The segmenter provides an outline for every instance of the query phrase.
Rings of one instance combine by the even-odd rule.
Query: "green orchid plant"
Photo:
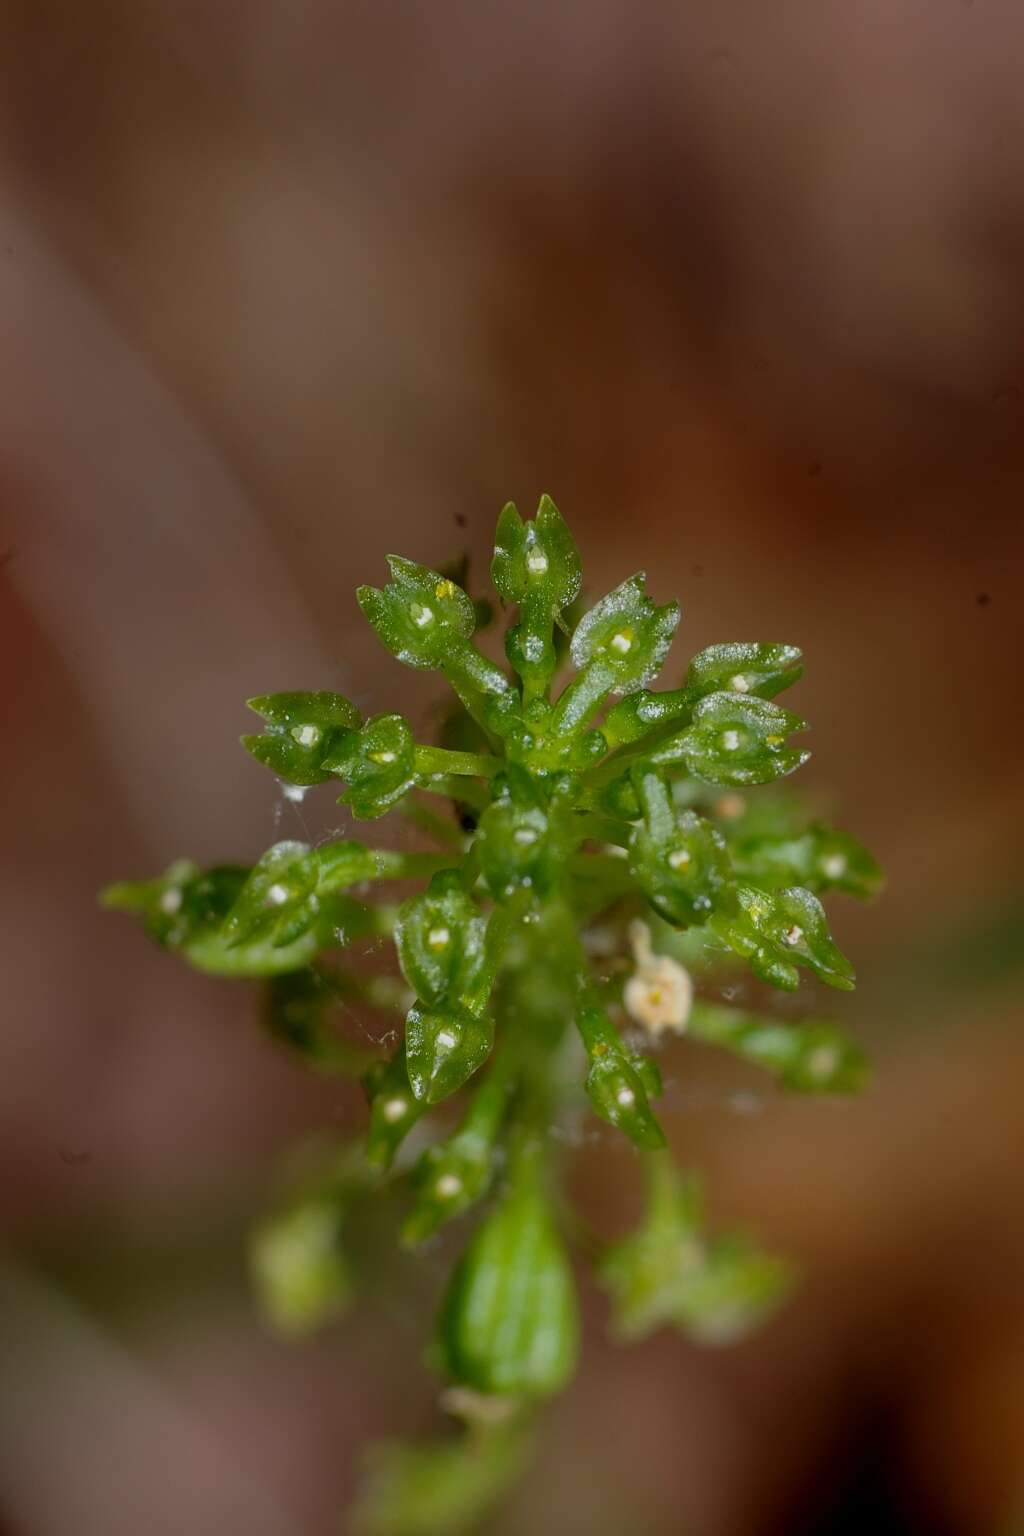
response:
[[[176,863],[160,878],[110,887],[106,905],[137,914],[151,937],[206,973],[263,980],[270,1033],[321,1071],[359,1074],[369,1107],[362,1141],[336,1147],[253,1238],[254,1275],[270,1318],[289,1332],[318,1327],[350,1304],[354,1287],[348,1226],[356,1204],[393,1194],[403,1243],[415,1249],[449,1223],[473,1220],[443,1298],[432,1360],[448,1384],[441,1400],[461,1427],[438,1443],[379,1449],[356,1521],[377,1536],[468,1530],[519,1473],[537,1403],[567,1386],[576,1365],[579,1325],[559,1172],[587,1107],[635,1146],[649,1189],[640,1229],[618,1242],[585,1245],[609,1296],[616,1333],[632,1340],[666,1325],[711,1343],[738,1339],[775,1308],[791,1286],[790,1266],[741,1236],[708,1233],[696,1179],[675,1170],[654,1105],[663,1091],[657,1058],[668,1034],[683,1033],[733,1052],[796,1092],[851,1092],[864,1080],[864,1056],[833,1022],[793,1021],[721,1001],[730,972],[747,966],[752,989],[797,990],[804,971],[834,990],[853,989],[853,968],[833,940],[820,896],[833,889],[867,898],[882,882],[877,864],[854,837],[809,818],[790,795],[748,793],[789,776],[809,755],[791,741],[806,723],[773,700],[801,676],[800,651],[784,644],[716,644],[693,658],[679,688],[652,691],[681,617],[677,603],[656,604],[635,574],[577,618],[582,576],[578,548],[553,502],[545,495],[532,521],[507,505],[499,518],[491,576],[500,601],[515,611],[504,641],[510,671],[485,655],[473,638],[491,609],[472,600],[454,575],[390,556],[390,582],[358,590],[358,603],[386,649],[408,667],[441,672],[457,697],[435,744],[420,744],[400,714],[368,717],[336,692],[286,692],[249,700],[264,729],[242,743],[295,797],[316,784],[342,783],[341,802],[358,821],[396,812],[413,825],[396,850],[352,840],[277,843],[251,868]],[[346,1038],[343,1022],[354,1004],[405,1019],[399,1045],[389,1056]],[[380,971],[381,939],[392,943],[401,976]]]

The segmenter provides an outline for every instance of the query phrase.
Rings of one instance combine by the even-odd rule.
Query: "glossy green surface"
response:
[[[652,1101],[661,1095],[661,1074],[649,1048],[670,985],[687,1003],[672,1025],[759,1068],[790,1092],[852,1092],[866,1077],[864,1056],[833,1021],[778,1019],[764,997],[739,1010],[715,1000],[715,988],[737,967],[786,992],[807,978],[849,991],[854,971],[832,938],[821,895],[872,896],[882,872],[854,836],[809,818],[781,785],[809,755],[791,740],[807,723],[772,700],[801,676],[801,654],[793,645],[734,642],[703,649],[666,689],[652,687],[680,622],[679,604],[656,597],[636,574],[587,607],[579,551],[554,502],[544,496],[532,521],[508,505],[499,519],[491,576],[507,617],[504,667],[477,645],[476,632],[494,608],[464,589],[465,560],[443,572],[393,556],[385,586],[360,588],[357,601],[385,648],[402,664],[446,679],[455,701],[440,715],[436,742],[421,742],[401,714],[363,715],[340,693],[288,691],[249,700],[264,729],[242,741],[293,796],[328,783],[352,818],[371,823],[392,812],[403,831],[384,849],[351,839],[276,842],[250,869],[178,862],[159,878],[110,887],[105,904],[138,916],[150,937],[204,972],[263,980],[267,1032],[313,1070],[360,1076],[369,1109],[364,1143],[339,1155],[364,1197],[401,1206],[401,1243],[415,1249],[452,1222],[477,1220],[445,1293],[435,1357],[469,1426],[461,1439],[420,1450],[391,1447],[371,1481],[358,1527],[377,1535],[468,1529],[520,1465],[525,1405],[561,1389],[572,1375],[578,1348],[577,1308],[558,1189],[563,1147],[585,1109],[638,1149],[650,1173],[649,1209],[639,1231],[607,1249],[599,1266],[620,1335],[633,1338],[666,1323],[710,1342],[739,1338],[787,1294],[789,1270],[745,1239],[707,1235],[694,1182],[676,1175]],[[255,1236],[253,1269],[266,1312],[285,1331],[309,1330],[337,1315],[353,1297],[348,1183],[334,1178],[301,1189]],[[353,1007],[385,1015],[385,1026],[352,1034]],[[462,1094],[458,1116],[434,1107]]]

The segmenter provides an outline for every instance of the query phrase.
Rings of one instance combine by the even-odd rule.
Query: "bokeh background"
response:
[[[284,687],[338,687],[369,707],[430,712],[432,685],[380,655],[351,595],[393,549],[436,564],[467,549],[481,578],[498,507],[551,491],[578,533],[594,593],[643,565],[658,597],[683,596],[682,654],[723,638],[785,639],[808,653],[798,706],[817,726],[807,781],[884,860],[891,885],[869,910],[835,904],[836,929],[863,977],[842,1015],[876,1055],[875,1087],[853,1104],[787,1102],[683,1046],[673,1057],[672,1140],[706,1171],[715,1217],[748,1225],[803,1264],[802,1297],[750,1344],[711,1354],[664,1334],[629,1352],[611,1348],[593,1296],[582,1376],[548,1418],[534,1473],[492,1529],[502,1536],[804,1536],[851,1531],[1010,1536],[1024,1517],[1024,1304],[1020,625],[1024,543],[1024,13],[1014,0],[685,0],[672,6],[611,0],[410,6],[335,0],[6,0],[0,6],[0,488],[4,853],[0,1059],[0,1529],[4,1536],[326,1536],[344,1525],[364,1445],[380,1433],[430,1434],[441,1420],[418,1342],[443,1259],[401,1265],[353,1317],[310,1344],[282,1345],[257,1320],[245,1280],[244,1239],[295,1136],[358,1124],[358,1094],[307,1077],[258,1032],[253,992],[186,973],[94,902],[103,882],[162,869],[175,855],[246,860],[276,837],[335,825],[329,793],[289,807],[237,745],[247,695]],[[614,1231],[628,1205],[632,1162],[602,1142],[574,1175],[596,1225]]]

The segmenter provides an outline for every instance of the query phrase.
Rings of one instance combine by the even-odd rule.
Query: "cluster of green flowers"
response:
[[[508,505],[499,519],[491,578],[501,601],[517,609],[504,641],[511,674],[474,643],[486,605],[473,602],[453,576],[392,556],[389,583],[358,591],[360,607],[386,648],[405,665],[442,672],[458,699],[436,745],[420,745],[400,714],[365,718],[336,692],[288,692],[250,700],[265,729],[242,741],[287,787],[342,781],[341,802],[361,821],[396,811],[412,820],[426,849],[374,849],[359,841],[278,842],[250,869],[176,864],[157,880],[112,886],[107,903],[140,914],[151,937],[208,973],[266,979],[270,1030],[323,1070],[360,1073],[370,1105],[364,1148],[337,1151],[327,1171],[259,1231],[253,1249],[269,1313],[287,1328],[315,1326],[348,1303],[352,1284],[344,1237],[348,1206],[384,1184],[401,1197],[404,1242],[414,1247],[477,1204],[484,1210],[457,1263],[441,1309],[436,1360],[450,1382],[447,1404],[469,1424],[464,1438],[433,1449],[395,1449],[378,1467],[364,1511],[366,1528],[391,1533],[464,1526],[520,1463],[529,1405],[566,1386],[577,1358],[577,1307],[556,1185],[561,1136],[584,1102],[642,1150],[649,1177],[648,1211],[639,1232],[607,1247],[598,1264],[621,1334],[634,1338],[668,1322],[702,1339],[736,1338],[787,1291],[789,1268],[741,1237],[708,1237],[695,1182],[674,1170],[653,1104],[663,1089],[653,1050],[663,1030],[686,1031],[767,1069],[792,1091],[850,1091],[863,1079],[863,1056],[833,1023],[789,1022],[728,1006],[714,996],[720,973],[743,962],[760,982],[792,992],[806,970],[830,988],[852,989],[854,972],[830,934],[821,895],[832,888],[865,898],[881,884],[877,864],[852,836],[806,818],[790,797],[746,795],[793,772],[809,755],[790,741],[805,723],[773,700],[800,677],[800,652],[784,644],[715,645],[693,658],[678,689],[651,691],[681,617],[677,604],[656,605],[636,574],[576,618],[582,575],[575,541],[549,497],[528,521]],[[338,1027],[342,1003],[404,1013],[402,1041],[392,1056],[369,1059]],[[341,967],[340,951],[379,946],[382,934],[393,941],[402,978]],[[468,1103],[453,1127],[420,1120],[468,1085]],[[421,887],[398,903],[391,889],[411,880]],[[572,673],[556,694],[551,686],[567,659]]]

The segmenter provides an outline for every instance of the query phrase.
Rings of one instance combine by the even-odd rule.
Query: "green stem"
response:
[[[518,693],[503,670],[483,655],[471,641],[467,640],[455,647],[442,665],[443,673],[468,713],[485,732],[492,742],[498,742],[493,725],[492,711],[496,700],[506,700],[508,708],[518,704]]]
[[[529,893],[520,891],[510,902],[496,904],[490,914],[486,931],[484,965],[477,986],[467,1004],[471,1012],[480,1013],[487,1004],[506,953],[510,939],[521,922],[529,901]]]
[[[592,661],[585,666],[566,687],[555,704],[549,729],[553,735],[573,735],[579,732],[588,720],[598,709],[614,689],[614,676],[610,668],[597,661]]]
[[[411,852],[378,849],[372,851],[375,867],[367,877],[371,879],[429,879],[434,873],[452,866],[451,853]]]
[[[493,1145],[509,1105],[512,1087],[515,1077],[515,1041],[507,1039],[504,1044],[496,1053],[493,1064],[471,1099],[467,1111],[459,1128],[459,1133],[479,1140],[486,1145]]]
[[[407,821],[438,841],[461,853],[465,851],[467,841],[465,835],[457,825],[428,807],[407,796],[404,800],[399,802],[396,808]]]
[[[674,833],[677,823],[676,811],[668,784],[659,772],[648,771],[634,776],[634,783],[644,818],[651,836],[658,842],[667,840]]]
[[[490,796],[485,786],[468,777],[449,776],[445,775],[432,778],[418,786],[426,792],[439,795],[445,798],[468,805],[474,810],[481,811],[490,803]]]
[[[574,816],[572,824],[581,841],[587,839],[624,848],[629,847],[632,828],[630,824],[619,819],[599,812],[588,812]]]
[[[415,751],[415,770],[417,774],[426,777],[441,777],[447,775],[460,775],[490,778],[500,771],[502,764],[499,757],[428,746],[416,746]]]

